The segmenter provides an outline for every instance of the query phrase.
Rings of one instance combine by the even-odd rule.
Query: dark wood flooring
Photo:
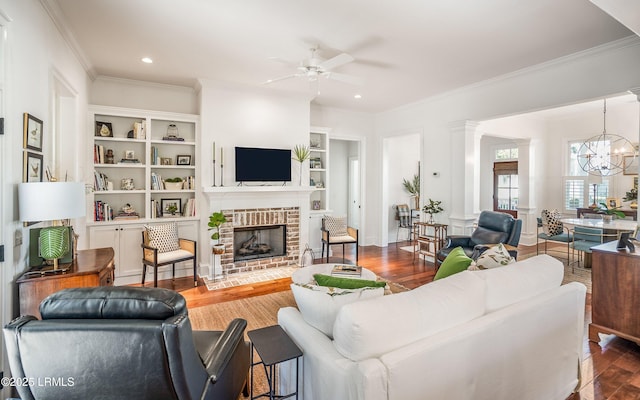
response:
[[[609,335],[602,336],[602,341],[598,344],[588,341],[586,327],[591,320],[591,302],[588,294],[585,320],[584,353],[582,368],[582,379],[580,392],[571,396],[566,400],[623,400],[640,399],[640,347],[635,343]],[[359,247],[359,264],[371,270],[382,277],[411,289],[432,281],[436,271],[433,264],[413,260],[412,253],[399,249],[403,244],[392,244],[385,248],[370,246]],[[227,301],[263,295],[280,291],[289,290],[290,278],[218,290],[209,292],[202,283],[194,289],[192,277],[177,279],[173,283],[169,280],[159,282],[159,286],[174,289],[184,295],[190,308]],[[531,254],[536,252],[535,246],[519,246],[520,254]],[[335,254],[341,250],[338,246],[334,246],[334,255],[330,262],[342,262],[341,254]],[[355,260],[355,254],[348,248],[345,258]]]

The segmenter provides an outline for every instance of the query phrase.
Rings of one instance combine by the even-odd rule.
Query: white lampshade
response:
[[[20,183],[18,188],[19,208],[20,221],[46,221],[68,219],[84,216],[86,214],[85,197],[85,187],[84,183],[78,182],[33,182],[29,183]]]

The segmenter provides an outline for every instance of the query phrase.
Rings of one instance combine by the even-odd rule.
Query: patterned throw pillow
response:
[[[555,209],[550,211],[545,209],[546,210],[542,210],[541,214],[543,226],[543,230],[546,235],[551,236],[562,234],[563,230],[563,225],[560,221],[561,215],[559,211]]]
[[[157,248],[159,253],[163,253],[172,251],[179,250],[179,245],[177,223],[167,223],[169,224],[149,225],[145,226],[149,241],[149,246]]]
[[[476,260],[471,262],[468,270],[482,270],[504,266],[515,262],[515,259],[510,255],[508,251],[501,242],[482,253]]]
[[[334,237],[337,236],[348,236],[347,229],[347,217],[339,217],[325,216],[325,229],[329,231],[330,236]]]

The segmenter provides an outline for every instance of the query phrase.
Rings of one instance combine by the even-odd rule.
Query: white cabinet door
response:
[[[119,259],[120,263],[118,268],[115,270],[120,272],[115,276],[138,276],[142,280],[142,250],[141,246],[142,242],[142,233],[143,227],[140,225],[123,225],[119,227]]]
[[[137,275],[141,278],[142,270],[142,262],[141,264],[142,252],[141,246],[142,240],[142,225],[108,225],[104,226],[94,226],[89,228],[89,238],[90,248],[95,248],[110,247],[114,249],[115,255],[114,259],[115,263],[115,276],[119,277]]]
[[[309,223],[309,244],[313,251],[316,258],[317,259],[321,258],[321,234],[322,218],[324,214],[316,213],[311,213]],[[301,251],[305,250],[304,249],[304,245],[301,246]]]

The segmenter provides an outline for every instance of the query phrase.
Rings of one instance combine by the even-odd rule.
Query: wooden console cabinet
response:
[[[600,342],[599,333],[612,334],[640,344],[640,316],[638,312],[640,308],[640,245],[636,244],[635,252],[630,252],[626,249],[618,251],[616,247],[618,241],[612,241],[592,248],[592,322],[589,326],[589,341]]]
[[[114,279],[114,250],[110,248],[100,248],[98,249],[80,250],[71,264],[60,264],[60,268],[68,268],[67,272],[50,273],[41,273],[42,269],[38,267],[31,268],[21,275],[16,281],[19,293],[20,315],[33,315],[40,318],[39,309],[40,302],[49,295],[60,290],[67,288],[102,286],[112,286]]]

